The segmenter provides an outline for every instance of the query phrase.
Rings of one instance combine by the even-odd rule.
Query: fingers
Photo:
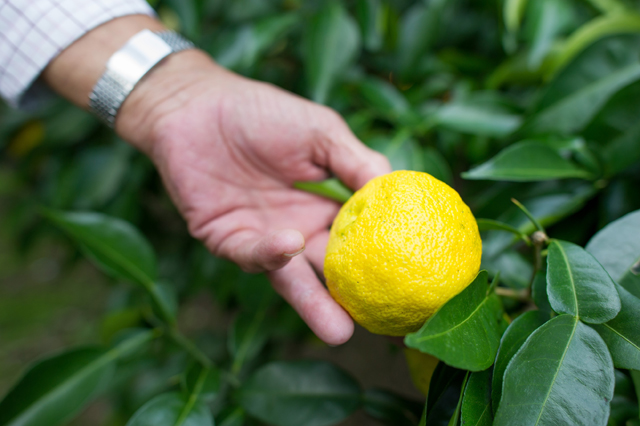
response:
[[[292,258],[305,251],[305,241],[303,236],[298,230],[286,229],[277,231],[261,236],[255,231],[247,230],[229,237],[219,248],[219,253],[237,263],[244,271],[255,273],[274,270],[284,267]]]
[[[385,156],[367,147],[355,137],[342,118],[335,114],[335,118],[330,120],[329,143],[321,145],[325,151],[321,155],[325,160],[325,166],[352,189],[357,190],[373,178],[391,172],[392,170],[388,160]]]
[[[318,275],[323,276],[324,261],[329,235],[329,231],[324,230],[312,237],[306,242],[305,256],[309,261]]]
[[[295,258],[285,267],[267,274],[274,288],[298,313],[316,335],[327,344],[338,345],[346,342],[354,332],[354,324],[348,313],[334,300],[320,282],[303,254]]]

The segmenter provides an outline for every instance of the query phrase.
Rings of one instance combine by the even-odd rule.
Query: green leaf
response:
[[[479,218],[475,221],[477,221],[478,227],[480,232],[491,230],[499,230],[509,232],[515,235],[519,238],[529,243],[530,241],[528,236],[516,228],[510,225],[496,220]]]
[[[356,381],[347,374],[330,363],[319,361],[296,361],[292,362],[273,362],[264,366],[254,373],[241,387],[239,395],[240,404],[250,414],[265,422],[279,426],[323,426],[338,423],[360,407],[360,388]]]
[[[518,32],[529,0],[505,0],[503,9],[504,23],[506,28],[508,32],[514,33]]]
[[[465,371],[453,368],[441,362],[437,365],[430,382],[428,395],[424,413],[420,424],[426,426],[448,426],[449,423],[457,408],[463,383],[465,379]]]
[[[493,415],[497,412],[502,397],[503,381],[504,374],[510,361],[523,345],[530,335],[545,322],[539,312],[534,311],[530,311],[521,315],[512,322],[507,329],[502,338],[493,370],[492,386],[491,393]]]
[[[243,313],[238,315],[231,328],[228,338],[228,348],[233,361],[231,368],[232,374],[238,374],[241,370],[243,365],[251,360],[258,355],[266,343],[269,336],[269,325],[266,320],[266,312],[264,308],[252,313]]]
[[[583,130],[586,126],[611,97],[621,89],[640,79],[640,64],[636,63],[616,71],[588,85],[582,87],[575,92],[536,114],[526,121],[522,128],[517,131],[517,135],[526,135],[530,136],[556,133],[562,135],[568,135]]]
[[[640,256],[640,210],[628,214],[608,225],[597,233],[587,244],[586,248],[603,266],[611,276],[615,280],[628,291],[640,299],[640,272],[639,268]]]
[[[457,426],[460,422],[462,405],[464,392],[466,388],[468,381],[471,372],[467,372],[464,377],[463,384],[462,382],[461,390],[458,396],[458,401],[456,407],[452,416],[449,421],[448,426]]]
[[[186,34],[190,38],[194,39],[198,37],[200,32],[200,23],[198,14],[197,4],[195,0],[167,0],[167,2],[177,14],[180,20],[180,30]]]
[[[340,181],[336,178],[332,178],[321,182],[305,182],[299,181],[294,183],[294,187],[298,189],[325,197],[339,202],[344,203],[353,195],[353,191],[348,188]]]
[[[640,370],[640,300],[620,286],[616,284],[621,299],[622,307],[619,314],[609,322],[592,326],[600,335],[607,345],[613,359],[614,365],[618,368]]]
[[[508,365],[504,378],[502,397],[494,422],[495,426],[512,425],[515,418],[519,424],[552,425],[565,424],[605,425],[609,414],[609,403],[613,397],[614,387],[614,371],[612,361],[606,346],[598,334],[572,315],[561,315],[554,318],[535,331],[527,340]]]
[[[367,389],[364,393],[362,398],[364,411],[370,416],[389,426],[414,426],[418,421],[422,408],[422,404],[407,399],[394,393],[385,390],[377,389]]]
[[[500,342],[501,331],[500,322],[503,312],[499,298],[493,292],[489,292],[488,275],[486,271],[481,271],[472,283],[464,290],[448,302],[433,315],[418,332],[408,334],[405,338],[406,345],[432,355],[454,367],[474,371],[480,371],[486,369],[492,365]],[[466,342],[462,346],[459,342]]]
[[[540,0],[529,3],[530,7],[527,16],[528,20],[531,25],[533,34],[533,38],[528,56],[528,63],[530,68],[535,69],[539,67],[551,49],[557,37],[562,34],[573,11],[572,5],[562,0]]]
[[[547,291],[547,284],[546,267],[543,266],[542,270],[538,271],[535,276],[532,285],[532,298],[541,313],[543,314],[548,318],[550,318],[552,310]]]
[[[539,100],[533,107],[533,112],[537,113],[549,107],[589,86],[594,84],[612,74],[632,65],[639,63],[638,53],[640,40],[640,35],[634,35],[626,34],[606,37],[596,42],[587,48],[574,59],[559,73],[555,77],[545,89]]]
[[[467,425],[480,426],[491,426],[493,422],[493,415],[491,405],[491,370],[471,373],[467,382],[462,402],[461,413],[461,424],[467,426]]]
[[[151,246],[140,232],[130,224],[124,221],[97,213],[64,212],[51,210],[44,210],[44,215],[63,230],[78,243],[88,257],[101,269],[106,273],[116,278],[140,284],[144,286],[152,286],[157,276],[155,255]]]
[[[424,160],[423,171],[430,174],[437,179],[441,180],[449,185],[453,185],[453,174],[450,166],[447,161],[439,151],[432,147],[426,147],[424,150]]]
[[[521,116],[504,111],[478,104],[458,102],[453,102],[444,105],[437,110],[434,117],[430,117],[436,124],[444,128],[459,132],[482,136],[496,137],[498,138],[507,136],[514,131],[521,125],[522,121]]]
[[[183,389],[189,394],[195,394],[208,399],[213,399],[219,394],[221,387],[221,371],[214,366],[204,366],[194,361],[186,371],[182,381]]]
[[[384,39],[385,23],[383,6],[381,0],[358,0],[357,5],[357,17],[360,27],[362,35],[363,43],[366,49],[373,52],[378,51],[382,46]]]
[[[553,240],[549,245],[547,263],[547,276],[549,301],[554,311],[573,315],[588,323],[603,323],[615,318],[620,311],[621,306],[620,299],[613,280],[599,262],[588,252],[575,244],[559,240]]]
[[[400,25],[400,30],[399,39],[397,45],[397,63],[399,71],[399,76],[404,80],[409,80],[416,77],[416,70],[421,59],[423,59],[436,40],[443,11],[448,3],[448,0],[435,0],[427,3],[423,2],[417,2],[404,13]]]
[[[622,134],[609,142],[606,146],[602,148],[601,153],[608,175],[614,175],[620,173],[637,163],[640,159],[640,146],[637,142],[640,138],[640,122],[628,129]]]
[[[596,18],[579,29],[569,37],[558,52],[554,54],[550,60],[545,66],[549,75],[553,75],[564,67],[575,57],[588,46],[599,40],[612,35],[626,33],[640,33],[640,14],[629,12],[621,14],[606,15]]]
[[[357,25],[347,12],[341,3],[337,1],[328,1],[324,7],[312,18],[305,32],[304,65],[311,99],[319,103],[326,103],[331,89],[340,78],[346,68],[356,55],[360,47],[359,33]]]
[[[176,304],[170,293],[158,286],[155,281],[157,277],[156,262],[155,255],[151,246],[141,233],[133,226],[122,220],[97,213],[61,212],[48,209],[43,211],[43,215],[67,233],[81,248],[87,257],[102,270],[115,278],[139,284],[149,293],[162,318],[169,323],[175,322],[175,314]]]
[[[462,174],[465,179],[482,180],[498,180],[527,182],[553,179],[574,178],[590,179],[594,177],[591,173],[580,168],[570,161],[564,158],[554,149],[545,143],[531,140],[519,142],[510,146],[502,151],[492,159]]]
[[[245,426],[245,416],[244,412],[241,408],[237,408],[237,409],[223,419],[219,425],[220,426]]]
[[[194,399],[178,393],[166,393],[157,396],[138,409],[126,426],[213,426],[214,422],[210,411],[202,400]]]
[[[125,355],[149,342],[155,336],[151,331],[137,334],[110,350],[98,348],[86,348],[72,350],[41,361],[32,366],[13,388],[7,394],[0,403],[0,426],[54,426],[63,423],[71,418],[100,392],[104,390],[114,374],[116,362],[120,356]]]
[[[393,170],[411,170],[422,171],[424,168],[424,157],[421,146],[405,132],[399,132],[393,139],[385,137],[377,137],[367,141],[368,145],[373,149],[381,153],[386,156],[391,164]]]
[[[366,100],[376,109],[386,116],[392,119],[396,119],[410,111],[410,107],[409,103],[402,93],[398,89],[388,82],[377,78],[367,78],[360,82],[359,89]]]
[[[217,63],[227,68],[241,72],[246,72],[255,66],[261,56],[293,29],[298,22],[298,16],[294,14],[284,14],[277,16],[265,18],[258,21],[235,28],[230,32],[224,33],[210,50]]]

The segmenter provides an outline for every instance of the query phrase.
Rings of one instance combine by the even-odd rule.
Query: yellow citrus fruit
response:
[[[395,336],[401,336],[418,330],[433,313],[470,284],[479,270],[482,246],[477,224],[470,210],[454,189],[426,173],[410,171],[397,171],[371,180],[345,203],[332,225],[325,261],[324,270],[328,289],[333,297],[347,310],[354,320],[373,333]]]

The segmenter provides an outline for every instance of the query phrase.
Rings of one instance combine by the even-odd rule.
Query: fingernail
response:
[[[284,256],[289,257],[291,257],[290,258],[298,255],[302,253],[305,249],[305,247],[302,247],[301,249],[293,253],[284,253]]]

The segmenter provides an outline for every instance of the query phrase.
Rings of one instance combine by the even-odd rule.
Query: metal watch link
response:
[[[106,70],[94,87],[89,97],[89,109],[109,126],[113,128],[118,111],[122,104],[139,81],[156,65],[170,54],[195,47],[192,43],[173,31],[164,31],[155,33],[149,30],[143,30],[132,37],[123,47],[113,54],[107,63]]]

